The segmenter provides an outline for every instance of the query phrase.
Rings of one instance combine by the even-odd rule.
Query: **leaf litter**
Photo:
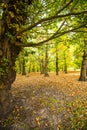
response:
[[[22,76],[18,74],[17,75],[16,79],[12,86],[12,90],[11,91],[13,96],[16,97],[16,104],[20,104],[20,100],[22,102],[19,108],[16,109],[16,114],[13,116],[16,118],[13,124],[13,128],[16,130],[86,130],[87,122],[87,82],[82,82],[78,81],[79,77],[79,73],[70,73],[66,74],[60,73],[57,77],[54,73],[50,73],[50,77],[44,77],[44,75],[40,75],[39,73],[32,73],[25,76]],[[20,112],[19,116],[18,118],[18,112],[19,114]]]

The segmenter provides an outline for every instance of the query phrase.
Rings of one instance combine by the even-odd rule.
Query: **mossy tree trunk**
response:
[[[16,77],[16,73],[14,69],[16,57],[18,56],[20,50],[21,49],[17,47],[12,45],[9,39],[5,38],[3,38],[5,39],[0,42],[0,48],[2,52],[2,54],[0,56],[0,119],[5,118],[7,117],[11,110],[10,101],[11,98],[10,95],[11,97],[10,92],[11,84],[12,84]]]
[[[10,114],[11,110],[10,100],[11,98],[10,91],[11,85],[15,79],[16,77],[16,73],[14,68],[16,59],[18,55],[21,50],[21,47],[18,47],[15,43],[20,41],[19,39],[18,41],[17,35],[16,35],[18,31],[19,26],[23,24],[24,26],[25,20],[27,17],[26,13],[24,11],[26,8],[26,6],[23,6],[23,3],[26,3],[26,1],[18,1],[20,2],[13,0],[5,0],[7,1],[1,0],[0,3],[0,7],[1,11],[0,16],[0,129],[1,127],[1,121],[2,117],[3,119],[7,117]],[[27,1],[29,5],[31,4],[31,0]],[[21,19],[20,20],[20,15],[23,18]],[[19,13],[22,12],[24,13]],[[23,7],[25,8],[22,8]]]

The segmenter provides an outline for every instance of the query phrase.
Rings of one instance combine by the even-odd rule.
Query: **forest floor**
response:
[[[11,91],[14,98],[15,96],[16,102],[15,108],[13,111],[13,117],[14,122],[13,124],[14,130],[87,130],[87,82],[84,82],[78,81],[79,77],[79,73],[75,72],[77,73],[69,73],[65,74],[61,73],[57,77],[54,73],[50,73],[48,78],[43,76],[45,75],[41,75],[38,73],[32,73],[28,74],[25,76],[17,75],[16,79],[12,86],[12,90]]]

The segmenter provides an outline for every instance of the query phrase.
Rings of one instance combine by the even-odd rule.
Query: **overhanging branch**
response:
[[[87,15],[87,11],[84,11],[80,12],[76,12],[78,13],[74,12],[63,15],[56,15],[46,18],[44,18],[35,23],[24,29],[23,29],[20,31],[15,35],[16,37],[21,34],[25,32],[26,31],[30,30],[35,27],[39,24],[44,23],[42,22],[48,21],[59,18],[62,18],[70,16],[76,16],[81,14],[85,14],[86,13]]]
[[[58,34],[58,30],[49,38],[45,40],[38,43],[35,43],[31,42],[26,44],[18,42],[14,43],[16,46],[27,47],[36,47],[40,46],[44,44],[47,44],[48,41],[55,39],[67,33],[72,32],[77,32],[75,31],[81,28],[85,27],[85,24],[84,24],[82,25],[81,25],[75,28],[62,32],[59,32]]]

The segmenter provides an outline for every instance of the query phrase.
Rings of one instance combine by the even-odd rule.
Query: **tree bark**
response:
[[[84,41],[85,45],[85,47],[83,57],[81,69],[79,81],[87,81],[87,41]]]
[[[11,45],[10,40],[6,38],[5,40],[4,38],[4,40],[0,42],[0,47],[2,50],[2,55],[0,57],[0,121],[2,118],[6,118],[11,111],[10,102],[11,97],[10,92],[11,85],[15,79],[16,77],[16,73],[14,69],[16,57],[18,56],[20,50],[21,49],[15,46]]]
[[[22,24],[22,21],[20,20],[18,20],[17,16],[16,18],[17,14],[19,17],[19,14],[13,12],[17,11],[12,7],[18,3],[13,4],[13,2],[8,0],[6,0],[10,3],[6,4],[5,4],[5,1],[3,1],[3,5],[1,10],[2,10],[2,15],[0,19],[0,129],[2,128],[3,130],[3,127],[1,125],[1,120],[8,117],[8,116],[11,112],[11,108],[12,109],[10,104],[11,102],[11,96],[10,91],[11,85],[15,79],[16,77],[16,73],[14,68],[15,64],[15,61],[21,49],[21,47],[19,47],[11,42],[11,40],[13,40],[15,44],[18,40],[16,36],[15,38],[16,31],[17,33],[16,27],[13,26],[16,24]],[[14,17],[9,14],[11,13],[16,14],[15,18],[12,18]],[[6,5],[5,7],[4,4]],[[16,5],[15,7],[17,7]],[[24,21],[23,22],[24,24]]]

